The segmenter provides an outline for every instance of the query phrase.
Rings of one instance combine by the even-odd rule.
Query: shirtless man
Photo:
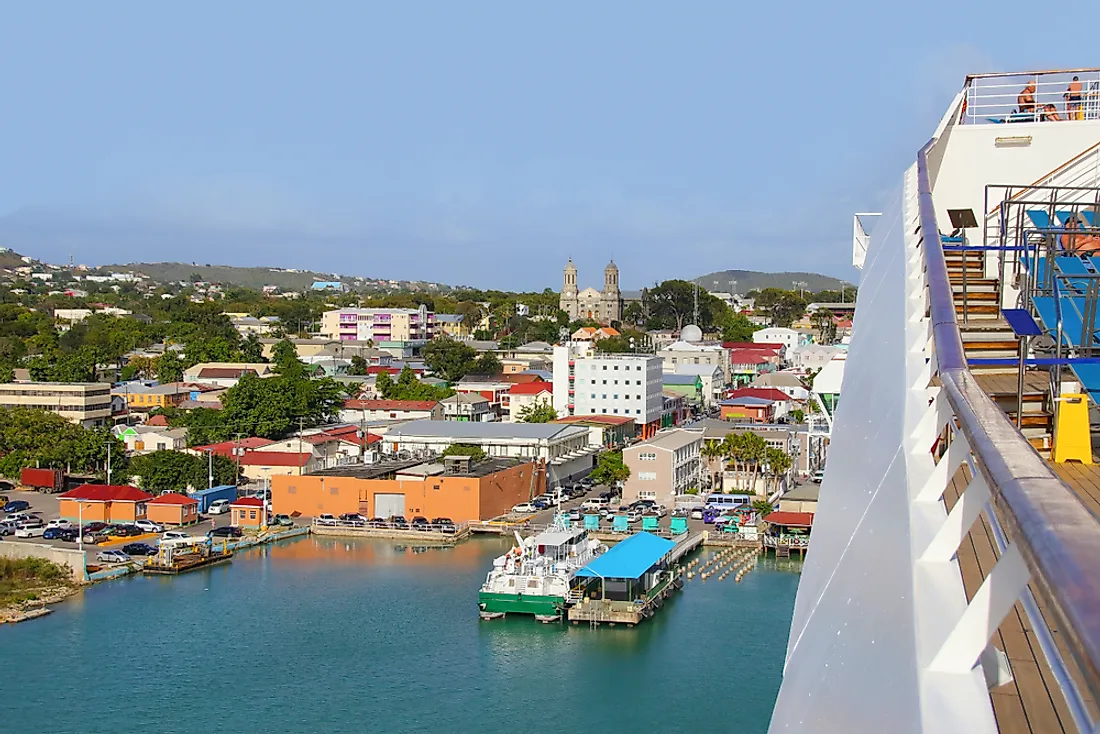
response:
[[[1063,96],[1066,101],[1066,105],[1067,119],[1074,120],[1083,120],[1081,102],[1082,86],[1078,76],[1074,75],[1066,90],[1066,92]]]
[[[1018,112],[1024,114],[1035,112],[1035,98],[1036,84],[1034,80],[1030,80],[1018,96]]]
[[[1051,104],[1045,104],[1040,109],[1040,116],[1042,121],[1059,121],[1062,119],[1057,112],[1055,105]]]

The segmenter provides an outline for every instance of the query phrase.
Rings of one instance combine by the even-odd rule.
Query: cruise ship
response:
[[[1100,69],[969,75],[928,141],[914,141],[914,158],[881,211],[855,215],[852,259],[861,272],[857,306],[810,549],[798,591],[782,681],[770,732],[860,733],[1100,732],[1100,456],[1097,452],[1100,410]]]

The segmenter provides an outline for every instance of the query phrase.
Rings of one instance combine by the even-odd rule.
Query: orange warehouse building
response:
[[[506,513],[514,506],[546,490],[545,468],[534,462],[519,462],[509,459],[488,459],[471,463],[464,457],[445,457],[445,464],[408,462],[404,465],[374,466],[333,469],[301,476],[274,476],[271,483],[273,511],[278,514],[292,514],[296,512],[309,517],[325,514],[359,513],[369,517],[407,516],[446,517],[458,522],[489,519]]]
[[[199,520],[199,501],[177,493],[166,493],[146,502],[147,518],[151,521],[163,524],[180,526],[192,524]]]
[[[59,495],[60,505],[59,513],[62,518],[86,523],[96,521],[111,523],[128,523],[140,519],[146,519],[147,504],[154,496],[133,486],[100,485],[85,484]]]

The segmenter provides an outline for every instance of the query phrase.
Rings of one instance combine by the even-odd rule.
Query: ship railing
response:
[[[945,490],[963,466],[969,469],[970,481],[927,545],[918,552],[918,564],[950,563],[980,515],[985,515],[1000,555],[961,615],[951,621],[950,630],[927,665],[928,672],[965,673],[974,668],[1014,604],[1019,600],[1074,722],[1080,731],[1095,732],[1098,721],[1089,701],[1100,701],[1100,573],[1100,522],[1033,448],[1008,417],[986,393],[968,369],[929,182],[927,154],[936,143],[934,138],[918,154],[916,195],[919,217],[920,251],[923,257],[922,294],[929,329],[925,378],[940,383],[912,438],[923,452],[925,447],[940,459],[923,486],[915,491],[914,503],[942,503]],[[1052,619],[1048,621],[1040,610],[1036,596]]]
[[[968,75],[964,89],[964,102],[958,121],[963,125],[1100,120],[1100,68],[1041,71],[1036,72]],[[1035,104],[1029,109],[1026,104],[1022,110],[1018,98],[1029,84],[1033,85],[1031,92]],[[1070,84],[1080,84],[1080,94],[1074,94],[1069,91]]]

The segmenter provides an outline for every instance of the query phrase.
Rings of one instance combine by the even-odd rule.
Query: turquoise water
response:
[[[737,731],[765,732],[778,687],[797,582],[798,562],[763,562],[740,583],[692,580],[652,621],[633,629],[542,625],[523,618],[479,622],[475,595],[493,558],[507,547],[505,540],[478,539],[451,549],[416,552],[384,542],[311,537],[238,554],[232,564],[173,578],[135,577],[99,584],[45,618],[0,628],[4,699],[0,731],[132,734],[189,732],[477,732],[481,734]]]

